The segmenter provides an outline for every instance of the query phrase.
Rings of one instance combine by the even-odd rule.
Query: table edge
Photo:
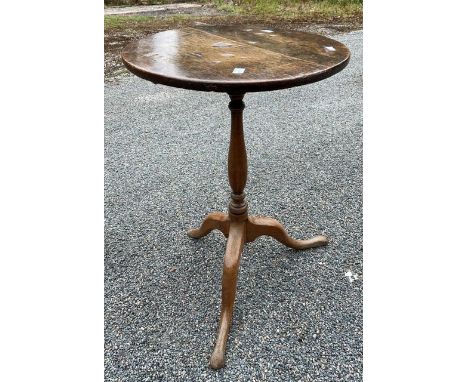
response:
[[[351,56],[349,53],[346,59],[334,66],[317,73],[312,73],[309,75],[292,78],[287,78],[258,81],[223,81],[225,82],[164,76],[156,73],[147,71],[129,63],[122,58],[123,63],[128,70],[139,77],[154,83],[184,89],[211,92],[221,92],[235,94],[255,92],[279,90],[309,84],[323,80],[341,71],[348,65]]]

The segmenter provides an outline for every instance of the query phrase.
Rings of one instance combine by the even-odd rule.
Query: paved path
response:
[[[139,14],[143,15],[148,14],[157,14],[171,12],[176,12],[187,13],[192,10],[201,8],[203,4],[185,3],[177,3],[175,4],[153,5],[143,6],[121,7],[108,7],[104,8],[104,15],[122,15]]]
[[[229,194],[226,165],[229,131],[228,96],[223,94],[197,92],[155,85],[132,76],[105,87],[105,375],[107,382],[182,381],[276,381],[356,382],[362,380],[362,31],[334,36],[349,46],[352,53],[350,64],[344,71],[319,83],[280,91],[245,95],[245,130],[250,176],[246,189],[250,213],[270,215],[282,221],[293,236],[301,239],[324,232],[331,238],[330,246],[300,252],[289,249],[269,238],[262,238],[246,245],[242,258],[233,325],[227,351],[227,368],[217,372],[208,369],[208,361],[216,336],[220,299],[220,286],[225,240],[219,232],[198,241],[188,238],[184,231],[199,224],[204,215],[213,210],[225,210]]]

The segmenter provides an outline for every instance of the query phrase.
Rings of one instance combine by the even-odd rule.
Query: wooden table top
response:
[[[320,35],[303,32],[279,30],[260,27],[234,26],[205,26],[164,31],[130,43],[122,52],[122,58],[126,67],[136,75],[153,82],[176,87],[204,91],[227,92],[231,94],[282,89],[314,82],[324,79],[342,70],[349,62],[350,52],[346,46],[332,39]]]

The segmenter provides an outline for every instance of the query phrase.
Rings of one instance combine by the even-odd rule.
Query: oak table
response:
[[[217,228],[227,239],[222,281],[222,301],[217,341],[210,360],[210,366],[215,369],[223,367],[225,350],[232,319],[240,257],[245,243],[251,242],[261,235],[270,235],[286,246],[296,249],[304,249],[326,245],[329,239],[321,235],[306,240],[297,240],[290,237],[280,223],[273,218],[248,215],[244,189],[247,179],[247,157],[244,140],[242,115],[244,107],[243,98],[245,93],[283,89],[319,81],[333,75],[343,69],[349,61],[350,53],[346,46],[332,39],[316,34],[294,31],[283,31],[260,27],[232,26],[202,26],[194,28],[187,28],[163,31],[131,43],[122,51],[122,58],[125,65],[132,73],[154,83],[194,90],[224,92],[230,96],[229,108],[231,112],[231,128],[228,158],[228,175],[232,193],[228,213],[216,212],[210,213],[198,228],[187,231],[191,238],[200,238]]]

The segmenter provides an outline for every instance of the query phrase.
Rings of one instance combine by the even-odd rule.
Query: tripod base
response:
[[[281,223],[274,219],[269,217],[249,216],[245,222],[244,231],[245,243],[251,242],[261,236],[269,236],[274,238],[283,244],[291,248],[299,250],[327,245],[328,241],[327,236],[319,235],[307,240],[297,240],[290,237]],[[190,230],[186,233],[193,238],[202,238],[212,231],[216,229],[222,232],[226,238],[229,236],[230,226],[230,219],[228,214],[220,212],[209,213],[199,228]]]
[[[325,236],[319,235],[307,240],[297,240],[290,237],[281,223],[271,217],[241,216],[219,212],[213,212],[208,215],[199,228],[190,230],[186,233],[193,238],[202,238],[215,229],[220,231],[228,238],[224,260],[222,287],[222,301],[218,335],[215,347],[210,360],[210,366],[215,369],[223,368],[224,364],[224,356],[229,332],[231,324],[236,290],[238,272],[240,259],[244,244],[250,242],[263,235],[272,237],[290,248],[298,249],[306,249],[325,245],[329,242]]]

